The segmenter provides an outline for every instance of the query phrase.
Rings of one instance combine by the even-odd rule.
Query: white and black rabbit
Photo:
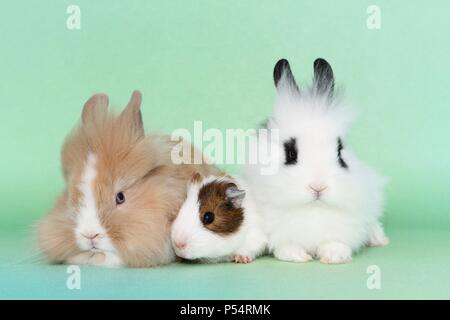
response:
[[[317,59],[314,63],[314,77],[312,86],[307,91],[300,90],[296,83],[287,60],[281,59],[274,67],[274,80],[277,91],[273,113],[267,122],[267,129],[278,134],[258,135],[249,149],[251,153],[261,152],[261,145],[267,144],[269,151],[265,155],[270,165],[278,169],[272,174],[261,174],[262,164],[250,165],[246,166],[244,175],[252,190],[264,218],[268,239],[268,247],[275,257],[283,261],[305,262],[315,258],[324,263],[344,263],[350,261],[353,253],[365,245],[375,246],[386,245],[388,241],[380,221],[383,208],[383,192],[385,179],[359,160],[346,144],[346,134],[352,119],[350,112],[334,95],[334,78],[331,66],[323,59]]]

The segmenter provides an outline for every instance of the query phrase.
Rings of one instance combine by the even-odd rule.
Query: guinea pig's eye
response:
[[[297,163],[298,153],[297,145],[296,140],[295,138],[290,138],[290,139],[284,142],[283,147],[284,145],[285,157],[285,165],[293,165]]]
[[[117,205],[123,204],[125,201],[125,196],[123,192],[118,192],[116,195],[115,200]]]
[[[215,216],[213,212],[206,212],[203,217],[203,224],[207,225],[208,224],[212,223],[214,220]]]

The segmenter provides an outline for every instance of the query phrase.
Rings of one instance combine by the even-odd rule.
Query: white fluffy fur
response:
[[[174,248],[178,256],[189,260],[198,259],[210,261],[221,261],[233,259],[234,255],[242,258],[246,262],[253,260],[256,256],[262,253],[266,245],[266,237],[263,231],[263,227],[261,217],[257,210],[252,197],[241,178],[235,178],[231,179],[226,177],[208,176],[198,183],[190,182],[188,187],[186,200],[182,206],[176,219],[173,224],[171,233],[172,243],[179,242],[185,242],[186,246],[183,250],[179,250],[174,244]],[[220,235],[209,230],[204,227],[200,220],[199,213],[199,192],[201,187],[216,180],[225,180],[235,183],[239,189],[247,191],[242,204],[244,211],[244,220],[240,228],[235,233],[226,236]]]
[[[82,205],[75,214],[76,220],[75,236],[77,245],[84,252],[71,259],[70,263],[83,264],[89,264],[110,267],[116,267],[122,265],[121,260],[116,253],[116,250],[101,223],[99,219],[96,204],[96,199],[93,190],[94,182],[97,174],[96,169],[96,155],[89,152],[79,187],[82,197]],[[87,237],[97,235],[93,240]]]
[[[342,263],[350,261],[352,253],[365,244],[382,245],[388,242],[379,221],[382,215],[384,179],[363,163],[358,160],[346,143],[346,133],[353,117],[344,106],[335,100],[331,101],[311,91],[299,94],[289,84],[282,84],[287,79],[281,79],[272,117],[268,120],[268,129],[279,129],[280,140],[270,140],[272,153],[266,154],[272,162],[279,163],[279,171],[273,175],[261,175],[261,165],[248,165],[245,170],[245,177],[251,188],[264,219],[269,249],[277,258],[287,261],[305,262],[315,257],[326,263]],[[294,165],[284,165],[285,155],[282,143],[291,138],[296,138],[298,149],[298,163]],[[337,155],[337,140],[340,136],[344,145],[341,156],[348,165],[348,170],[339,166]],[[316,201],[309,185],[327,186],[320,201]],[[260,136],[251,147],[249,152],[256,152],[262,138]]]

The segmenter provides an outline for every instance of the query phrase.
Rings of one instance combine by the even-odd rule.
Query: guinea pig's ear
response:
[[[107,112],[107,108],[109,103],[109,99],[107,95],[102,93],[98,93],[90,97],[84,105],[82,113],[82,123],[85,124],[90,123],[94,123],[100,119],[106,116]]]
[[[140,109],[142,100],[142,96],[139,90],[135,90],[132,94],[129,102],[125,108],[122,112],[119,117],[121,121],[125,122],[126,126],[132,130],[140,137],[144,137],[144,129],[141,111]]]
[[[226,189],[226,200],[230,202],[235,208],[240,208],[242,207],[242,203],[244,199],[246,194],[244,190],[240,190],[236,185],[232,184],[231,186]]]
[[[313,92],[320,96],[327,96],[330,98],[332,98],[334,91],[335,80],[334,79],[333,71],[329,63],[325,60],[321,58],[317,58],[314,63],[314,69]]]
[[[292,73],[288,60],[284,59],[280,59],[276,64],[274,68],[273,75],[275,85],[278,93],[291,93],[299,94],[299,88]]]
[[[190,179],[189,183],[196,184],[200,183],[203,179],[203,175],[202,177],[201,173],[197,172],[195,173],[194,173]]]

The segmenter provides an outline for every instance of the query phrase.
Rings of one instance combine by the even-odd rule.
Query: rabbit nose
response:
[[[175,241],[175,243],[174,243],[176,247],[177,248],[181,250],[185,248],[187,244],[186,243],[185,241]]]
[[[313,191],[318,195],[320,195],[323,191],[327,189],[327,186],[321,185],[309,185],[309,188]]]
[[[83,233],[82,236],[90,240],[93,240],[99,236],[99,233],[89,232],[91,233]]]

